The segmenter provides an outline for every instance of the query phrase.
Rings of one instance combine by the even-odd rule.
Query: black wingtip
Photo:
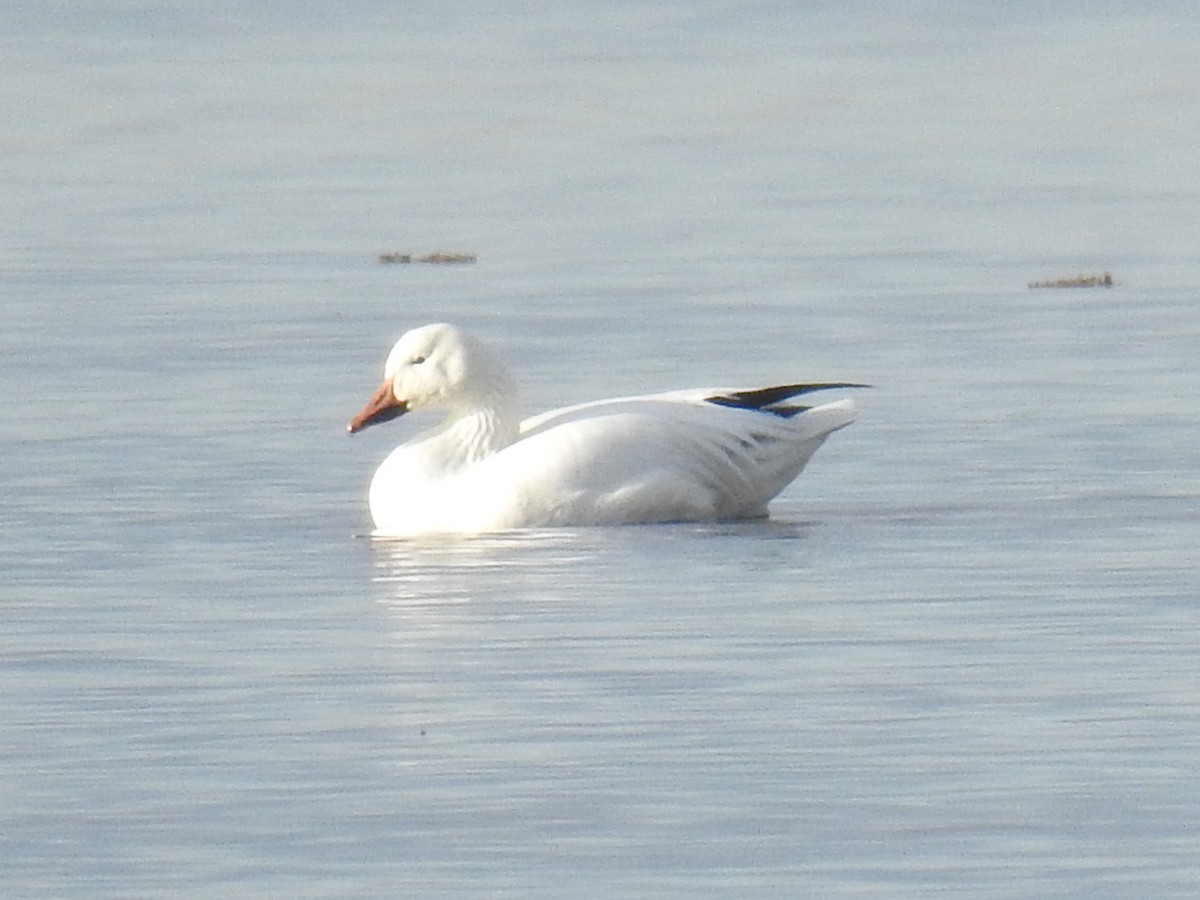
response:
[[[819,391],[834,389],[853,389],[868,388],[872,386],[860,383],[838,382],[783,385],[751,390],[733,392],[706,398],[706,402],[721,406],[766,412],[783,417],[791,417],[812,407],[795,405],[781,406],[775,405],[791,398]]]

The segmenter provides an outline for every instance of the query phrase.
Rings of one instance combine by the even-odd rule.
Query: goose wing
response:
[[[593,402],[553,411],[525,421],[519,441],[474,466],[464,477],[462,489],[475,498],[475,507],[506,511],[507,519],[487,526],[655,522],[765,515],[767,502],[795,478],[828,436],[855,418],[855,404],[849,399],[812,407],[793,402],[796,397],[836,385],[791,385],[753,390],[693,390]]]

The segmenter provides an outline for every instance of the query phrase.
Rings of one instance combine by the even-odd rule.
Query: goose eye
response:
[[[411,359],[410,362],[411,365],[416,365],[424,363],[426,361],[426,357],[422,355],[423,356],[417,356]]]

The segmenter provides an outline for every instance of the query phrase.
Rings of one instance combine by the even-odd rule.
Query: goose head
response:
[[[402,336],[393,347],[386,361],[383,380],[361,411],[350,420],[346,430],[352,434],[372,425],[392,420],[410,411],[442,408],[461,415],[477,409],[498,409],[504,411],[515,403],[515,388],[504,364],[490,349],[459,328],[446,324],[432,324],[413,329]]]

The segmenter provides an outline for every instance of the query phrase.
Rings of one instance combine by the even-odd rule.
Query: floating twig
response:
[[[414,256],[408,253],[392,252],[383,253],[378,256],[378,261],[383,264],[402,264],[417,263],[447,265],[475,263],[478,259],[474,254],[460,253],[452,253],[439,251],[421,256]]]
[[[1070,278],[1029,282],[1028,287],[1032,289],[1055,288],[1081,288],[1112,287],[1118,283],[1112,277],[1110,273],[1105,272],[1100,275],[1080,275]]]

